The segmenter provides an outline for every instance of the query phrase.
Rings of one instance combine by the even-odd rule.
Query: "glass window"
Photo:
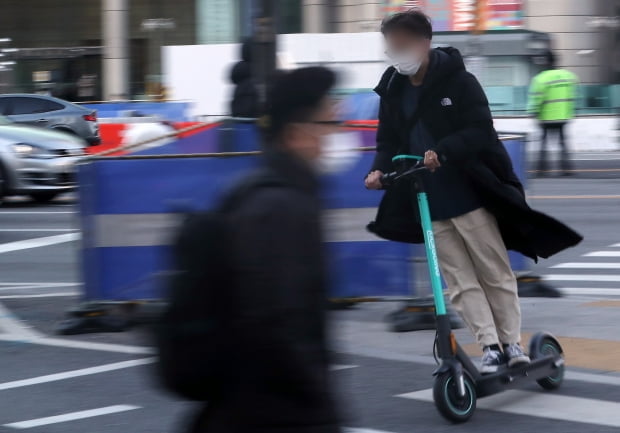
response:
[[[11,115],[19,115],[28,114],[43,113],[60,110],[64,108],[61,104],[46,99],[27,97],[6,98],[10,99],[11,111]]]
[[[8,111],[9,106],[8,105],[8,98],[0,98],[0,115],[5,115],[9,114]]]
[[[299,0],[277,0],[277,33],[281,34],[302,33],[302,2]]]

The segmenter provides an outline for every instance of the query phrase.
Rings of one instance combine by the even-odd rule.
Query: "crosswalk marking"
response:
[[[620,257],[620,251],[595,251],[585,254],[584,253],[584,257]]]
[[[512,390],[478,400],[477,405],[478,409],[485,409],[507,413],[545,418],[550,419],[614,427],[620,427],[620,403],[586,398],[576,397],[540,392],[534,392],[518,390]],[[423,390],[395,396],[405,398],[428,402],[433,402],[432,389]]]
[[[566,295],[579,296],[620,296],[620,288],[587,288],[563,287],[559,289],[559,290]]]
[[[611,247],[619,247],[620,249],[620,243],[616,243],[616,244],[611,245]]]
[[[602,282],[620,282],[620,275],[608,275],[586,274],[550,274],[543,277],[545,280],[554,281],[579,281]]]
[[[566,263],[561,263],[550,267],[552,268],[571,269],[620,269],[620,262],[608,262],[604,263],[598,262],[594,263],[582,262],[570,262]]]
[[[133,410],[141,408],[139,406],[127,405],[115,405],[100,408],[75,412],[53,416],[6,424],[3,426],[15,429],[28,429],[53,424],[83,419]]]

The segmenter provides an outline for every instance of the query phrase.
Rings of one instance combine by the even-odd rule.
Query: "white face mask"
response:
[[[417,55],[411,54],[406,54],[404,55],[400,55],[393,58],[392,63],[395,68],[399,74],[409,76],[415,75],[421,66],[422,62],[422,57]]]
[[[316,170],[321,174],[325,174],[341,172],[351,169],[361,157],[361,153],[358,149],[361,145],[361,140],[358,133],[354,131],[348,131],[325,135],[321,137],[321,145],[322,149],[321,156],[316,160],[315,165]]]

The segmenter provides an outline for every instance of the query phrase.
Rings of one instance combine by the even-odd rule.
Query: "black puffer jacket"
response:
[[[514,172],[510,159],[495,130],[487,99],[477,79],[466,70],[459,51],[451,47],[432,49],[431,61],[419,104],[421,111],[420,120],[429,131],[437,144],[434,148],[443,164],[455,164],[468,176],[483,204],[497,219],[506,247],[518,251],[535,260],[539,257],[546,258],[581,241],[582,237],[570,228],[551,217],[530,208],[525,199],[523,187]],[[408,121],[403,114],[401,98],[403,86],[407,84],[408,78],[397,73],[391,66],[385,71],[375,91],[381,97],[377,138],[377,153],[372,169],[387,172],[393,171],[392,157],[400,153],[409,153],[410,130]],[[376,220],[369,224],[368,229],[379,236],[390,240],[422,244],[423,238],[420,225],[416,221],[412,186],[406,182],[386,191],[380,206]]]
[[[266,158],[266,175],[274,186],[258,187],[231,211],[230,218],[234,230],[233,243],[236,283],[233,292],[236,308],[229,313],[235,324],[235,335],[231,335],[237,349],[229,368],[235,372],[223,395],[210,401],[196,421],[192,433],[340,433],[338,420],[328,381],[328,359],[326,329],[326,310],[327,288],[320,223],[320,202],[318,196],[318,182],[311,170],[305,163],[286,153],[270,153]]]

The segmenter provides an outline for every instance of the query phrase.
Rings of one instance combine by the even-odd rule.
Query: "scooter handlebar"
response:
[[[398,172],[396,171],[389,173],[383,175],[380,180],[383,187],[388,188],[392,186],[396,183],[402,180],[418,175],[422,172],[427,171],[426,166],[422,162],[418,162],[417,164],[407,170],[403,172]]]

